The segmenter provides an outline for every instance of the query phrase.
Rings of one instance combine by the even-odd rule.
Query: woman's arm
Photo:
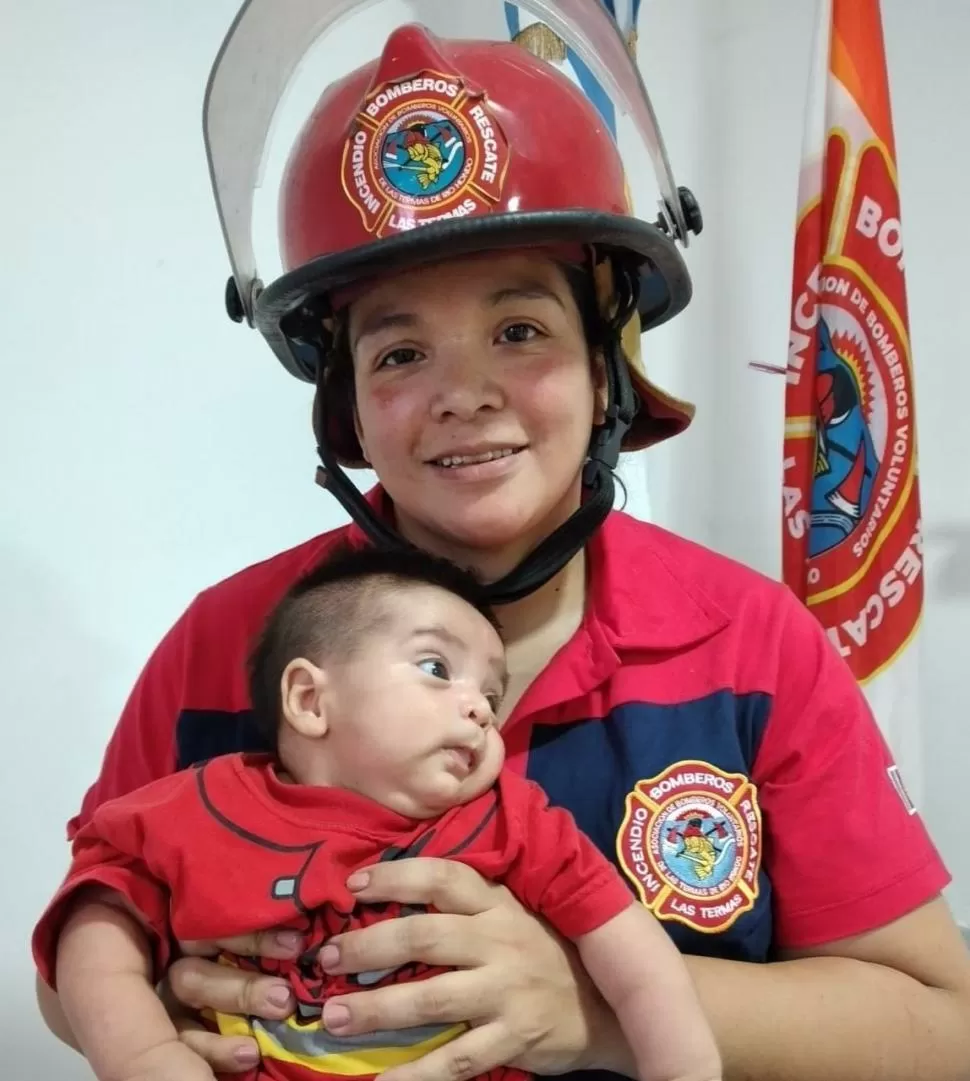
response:
[[[874,1078],[884,1081],[961,1081],[970,1078],[970,963],[962,940],[941,899],[877,931],[822,948],[817,955],[796,957],[764,966],[702,957],[685,958],[721,1048],[726,1081],[850,1081]],[[633,1062],[614,1022],[608,1022],[611,1030],[599,1044],[604,1052],[597,1065],[631,1076]]]
[[[416,960],[469,967],[415,984],[405,983],[330,1000],[323,1015],[327,1025],[347,1034],[472,1018],[477,1028],[419,1061],[390,1071],[385,1081],[459,1081],[506,1063],[545,1075],[594,1066],[633,1075],[631,1057],[616,1022],[579,968],[574,951],[558,940],[503,889],[482,881],[470,868],[450,862],[411,860],[370,868],[368,887],[358,891],[361,900],[432,904],[440,913],[384,922],[334,939],[325,955],[334,973],[382,969]],[[688,956],[687,962],[720,1046],[728,1081],[945,1081],[970,1080],[970,959],[944,902],[939,899],[881,929],[773,964],[751,964]]]

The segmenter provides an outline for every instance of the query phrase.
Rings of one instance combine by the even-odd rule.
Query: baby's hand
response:
[[[216,1081],[215,1075],[209,1065],[199,1056],[178,1040],[174,1039],[158,1045],[138,1057],[120,1076],[123,1081]]]

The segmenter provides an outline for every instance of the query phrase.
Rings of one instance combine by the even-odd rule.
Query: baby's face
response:
[[[360,792],[397,811],[413,817],[431,817],[482,794],[496,780],[504,759],[504,748],[494,720],[507,682],[503,644],[497,632],[479,612],[456,596],[433,586],[415,586],[391,591],[382,603],[385,618],[378,632],[366,636],[350,659],[328,670],[329,725],[324,744],[335,783]]]

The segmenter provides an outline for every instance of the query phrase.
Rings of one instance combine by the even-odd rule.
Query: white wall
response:
[[[0,381],[0,598],[0,704],[9,735],[2,777],[0,975],[0,1043],[10,1081],[85,1079],[84,1065],[45,1036],[34,1012],[26,935],[64,867],[63,825],[92,777],[125,695],[150,649],[196,591],[237,568],[327,528],[343,517],[314,485],[308,388],[287,378],[256,334],[227,322],[220,304],[227,266],[210,197],[200,130],[201,95],[211,59],[236,8],[236,0],[176,0],[169,8],[111,0],[50,0],[34,6],[0,0],[0,145],[3,149]],[[701,406],[693,431],[647,459],[654,518],[777,574],[783,381],[745,368],[750,359],[784,363],[795,191],[812,2],[643,0],[642,60],[679,181],[695,188],[708,226],[688,254],[697,292],[689,312],[645,341],[653,377]],[[970,864],[957,797],[970,744],[966,697],[957,678],[970,636],[970,499],[963,464],[968,457],[961,423],[970,380],[960,347],[961,253],[970,239],[956,196],[970,161],[959,134],[970,100],[960,43],[970,35],[970,14],[954,2],[924,3],[919,17],[908,0],[884,0],[902,179],[930,567],[926,709],[929,820],[958,877],[952,901],[970,919]],[[644,514],[643,459],[627,466],[632,508]]]
[[[0,661],[4,675],[0,697],[8,735],[2,785],[2,929],[0,933],[0,1043],[10,1081],[88,1078],[84,1064],[43,1036],[32,1003],[26,935],[65,865],[64,824],[97,770],[101,752],[128,690],[152,646],[197,590],[230,571],[325,529],[337,519],[328,497],[314,487],[308,388],[286,377],[257,336],[230,323],[220,311],[227,264],[210,196],[201,135],[201,98],[209,65],[236,8],[235,0],[179,0],[170,7],[108,0],[51,0],[34,5],[4,4],[0,71],[3,221],[0,460],[4,477],[0,502]]]

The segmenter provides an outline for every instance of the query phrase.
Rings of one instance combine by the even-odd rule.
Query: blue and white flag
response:
[[[588,67],[575,52],[531,14],[520,10],[515,3],[505,2],[505,10],[509,33],[513,41],[527,41],[531,51],[552,63],[570,77],[584,92],[600,113],[615,138],[616,134],[615,108],[607,93]],[[642,0],[590,0],[591,3],[601,2],[611,14],[632,51],[635,47],[638,15]]]

